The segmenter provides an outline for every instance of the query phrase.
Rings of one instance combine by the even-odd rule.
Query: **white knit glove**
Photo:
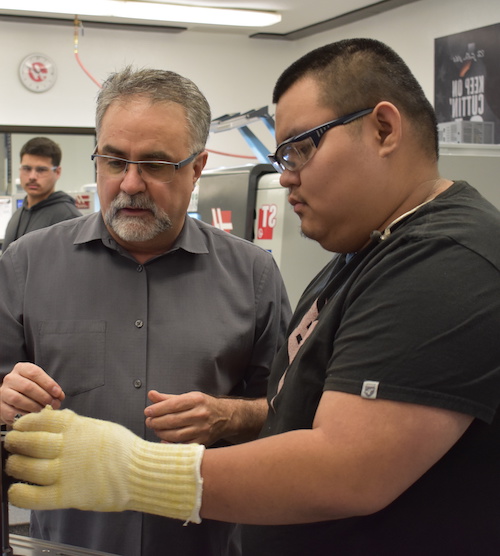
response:
[[[32,484],[14,483],[9,490],[9,502],[23,508],[46,510],[69,508],[102,512],[133,510],[199,523],[202,489],[200,469],[204,446],[196,444],[164,444],[144,441],[123,426],[109,422],[80,416],[68,409],[58,411],[48,406],[40,412],[26,415],[14,423],[13,430],[6,435],[5,447],[12,455],[8,458],[6,470],[9,475]]]

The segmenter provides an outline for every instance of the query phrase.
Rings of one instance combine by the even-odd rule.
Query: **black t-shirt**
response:
[[[298,306],[288,332],[308,330],[292,362],[286,348],[281,350],[273,367],[269,388],[270,413],[261,436],[269,436],[296,429],[310,428],[323,390],[334,390],[359,395],[439,407],[471,415],[476,419],[456,445],[410,488],[384,510],[369,516],[296,526],[244,527],[244,555],[274,556],[313,555],[371,556],[454,555],[494,555],[500,551],[500,420],[496,414],[500,398],[500,213],[467,184],[459,181],[441,195],[393,226],[384,240],[372,243],[345,263],[345,257],[339,257],[327,266],[309,286]],[[307,329],[298,325],[317,299],[319,315]]]

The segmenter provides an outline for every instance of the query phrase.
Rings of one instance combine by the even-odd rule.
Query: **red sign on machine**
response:
[[[264,239],[271,240],[273,237],[273,230],[276,225],[277,219],[277,206],[273,204],[269,205],[263,205],[259,208],[258,219],[258,226],[257,235],[258,239]]]
[[[76,208],[82,210],[86,209],[90,209],[91,205],[91,201],[90,196],[89,194],[80,194],[75,197],[75,204]]]
[[[227,210],[222,210],[219,208],[211,208],[212,216],[212,225],[215,227],[225,231],[230,232],[233,230],[232,219],[232,215],[231,211]]]

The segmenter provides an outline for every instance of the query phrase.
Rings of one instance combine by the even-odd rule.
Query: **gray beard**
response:
[[[167,213],[155,205],[153,201],[143,193],[139,193],[133,196],[121,192],[112,202],[104,216],[104,220],[107,226],[122,240],[128,242],[144,242],[153,239],[166,230],[172,228],[172,222]],[[153,217],[144,219],[136,217],[126,216],[118,212],[124,208],[137,208],[151,211]]]

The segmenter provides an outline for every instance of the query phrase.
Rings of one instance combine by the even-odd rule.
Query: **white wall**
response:
[[[195,32],[177,34],[95,29],[86,29],[79,41],[79,56],[86,68],[100,82],[110,73],[130,64],[139,67],[148,66],[174,70],[194,80],[207,97],[211,105],[213,117],[236,112],[243,112],[269,104],[271,90],[285,54],[290,45],[282,42],[259,41],[231,34],[215,34]],[[94,126],[95,97],[99,89],[79,66],[73,52],[73,26],[67,26],[4,22],[0,20],[0,66],[2,70],[2,83],[0,87],[0,124],[21,125],[79,126]],[[18,65],[25,56],[33,52],[42,52],[52,58],[58,67],[58,79],[56,85],[45,93],[31,93],[22,86],[18,77]],[[252,156],[252,152],[236,130],[214,135],[210,145],[214,149]],[[232,165],[244,163],[249,161],[213,155],[210,167],[217,167],[225,163]],[[255,130],[271,149],[274,143],[272,136],[263,127]]]
[[[228,33],[186,32],[179,34],[96,29],[87,28],[79,39],[79,54],[86,68],[101,82],[109,73],[129,64],[139,67],[150,66],[174,70],[194,80],[206,95],[212,107],[214,117],[229,113],[240,112],[270,104],[272,87],[281,70],[299,56],[317,46],[343,38],[358,36],[377,38],[391,45],[409,64],[432,102],[434,74],[434,38],[500,22],[500,1],[492,0],[420,0],[401,8],[296,42],[251,39],[247,37]],[[0,21],[0,64],[2,79],[0,87],[0,125],[93,126],[96,86],[78,66],[73,53],[73,27]],[[46,93],[36,94],[25,91],[18,78],[18,65],[25,56],[33,52],[44,52],[57,63],[59,76],[56,85]],[[208,147],[215,150],[248,155],[253,154],[236,130],[212,135]],[[233,166],[249,161],[211,154],[208,167]],[[252,128],[272,151],[274,142],[267,130]]]

